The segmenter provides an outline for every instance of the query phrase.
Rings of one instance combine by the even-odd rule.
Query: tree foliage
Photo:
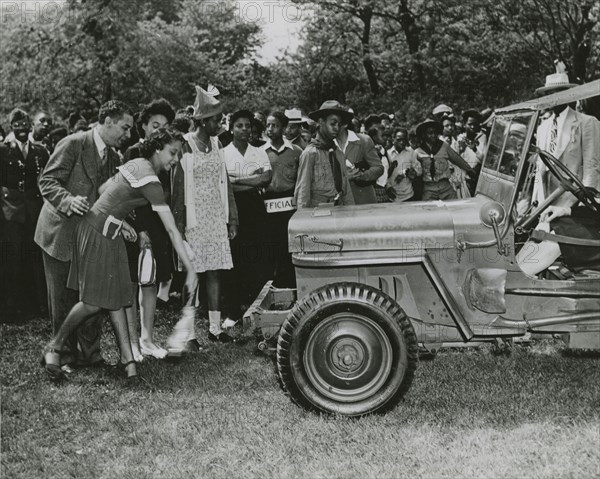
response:
[[[397,112],[401,118],[418,121],[439,101],[459,108],[497,106],[531,97],[533,90],[544,82],[544,76],[553,72],[553,59],[561,59],[567,66],[572,79],[590,80],[600,75],[600,4],[595,0],[370,0],[318,0],[315,17],[304,25],[299,50],[267,66],[258,63],[255,54],[261,42],[260,24],[243,22],[233,0],[67,0],[63,14],[46,21],[43,17],[31,22],[18,17],[5,19],[0,35],[4,60],[0,65],[3,114],[13,107],[47,108],[61,115],[75,108],[94,110],[109,98],[121,98],[136,106],[161,95],[180,107],[193,102],[194,84],[217,84],[227,109],[242,107],[265,110],[297,106],[309,111],[327,99],[336,99],[352,105],[359,114],[375,111]],[[292,0],[301,6],[313,4],[308,0]]]
[[[349,0],[341,2],[323,0],[318,2],[321,16],[305,28],[303,46],[288,63],[297,73],[298,92],[302,92],[305,85],[311,85],[310,91],[301,95],[301,100],[315,108],[326,96],[349,102],[363,112],[381,109],[398,112],[401,117],[412,118],[426,114],[439,101],[463,108],[497,106],[529,97],[553,70],[553,60],[560,57],[567,65],[573,79],[578,77],[589,81],[600,73],[598,58],[600,53],[598,3],[592,0],[477,0],[401,0],[394,2],[382,0]],[[337,84],[335,93],[322,86]],[[310,4],[304,0],[295,0],[301,4]]]
[[[167,0],[120,1],[116,0],[68,0],[61,15],[46,21],[40,17],[31,22],[24,22],[18,17],[10,19],[0,34],[5,57],[12,59],[2,64],[0,75],[3,87],[2,109],[6,111],[16,105],[32,108],[48,108],[63,114],[74,108],[96,110],[101,103],[114,98],[124,99],[135,106],[162,95],[180,107],[193,101],[195,84],[219,83],[226,91],[239,91],[246,79],[239,74],[251,60],[259,43],[260,25],[242,22],[237,16],[233,0],[221,1],[215,9],[215,2],[202,0],[183,0],[174,2]]]

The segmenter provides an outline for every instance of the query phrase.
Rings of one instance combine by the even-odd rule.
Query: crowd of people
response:
[[[2,310],[11,317],[32,309],[50,316],[54,336],[43,352],[43,363],[50,378],[61,379],[77,367],[104,365],[100,348],[100,311],[109,311],[121,354],[120,363],[127,377],[137,376],[136,364],[146,356],[163,359],[169,351],[199,350],[195,321],[164,348],[155,343],[152,330],[158,303],[168,301],[177,271],[183,271],[184,300],[188,305],[206,301],[209,322],[208,339],[217,342],[232,342],[229,332],[268,279],[281,288],[296,286],[287,235],[288,222],[296,210],[321,204],[346,205],[465,198],[473,195],[487,143],[486,123],[493,111],[465,110],[459,113],[443,103],[435,107],[420,124],[404,124],[389,113],[363,115],[361,120],[351,108],[331,99],[306,116],[297,107],[260,113],[242,109],[226,115],[215,88],[197,88],[194,105],[176,111],[165,99],[155,99],[136,112],[123,102],[111,100],[100,107],[97,117],[87,119],[77,113],[70,116],[68,126],[54,127],[51,113],[42,110],[31,116],[17,107],[9,116],[11,131],[0,144],[1,230],[3,283],[0,287]]]

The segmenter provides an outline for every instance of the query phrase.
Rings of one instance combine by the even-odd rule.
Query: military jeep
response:
[[[554,276],[552,267],[537,277],[527,276],[516,263],[516,253],[523,247],[543,212],[558,195],[568,190],[591,208],[599,208],[579,179],[548,153],[536,149],[534,136],[540,115],[549,108],[600,94],[600,80],[562,92],[497,110],[474,197],[460,200],[332,207],[328,205],[298,211],[289,222],[289,247],[295,268],[297,289],[276,289],[269,282],[243,317],[244,332],[258,332],[262,340],[258,347],[265,350],[276,341],[277,367],[283,386],[294,402],[306,408],[328,413],[355,416],[384,411],[396,405],[411,385],[417,364],[419,346],[434,349],[443,345],[523,336],[527,333],[570,334],[597,345],[600,341],[600,271],[592,269]],[[541,159],[561,184],[541,205],[531,201],[537,158]]]

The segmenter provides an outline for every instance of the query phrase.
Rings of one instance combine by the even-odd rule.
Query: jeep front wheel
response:
[[[356,283],[338,283],[319,288],[299,301],[294,307],[282,326],[277,345],[277,366],[282,383],[294,402],[306,408],[328,413],[350,416],[358,416],[387,410],[397,404],[408,389],[413,379],[416,367],[418,350],[417,340],[412,325],[400,306],[386,294],[372,287]]]

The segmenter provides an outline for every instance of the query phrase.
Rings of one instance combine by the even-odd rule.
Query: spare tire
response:
[[[277,347],[277,365],[282,384],[293,401],[302,407],[326,413],[348,416],[357,416],[389,410],[399,402],[410,386],[415,373],[418,355],[417,337],[410,321],[400,306],[391,298],[380,290],[363,284],[346,282],[328,285],[320,288],[298,301],[283,324],[279,335]]]

